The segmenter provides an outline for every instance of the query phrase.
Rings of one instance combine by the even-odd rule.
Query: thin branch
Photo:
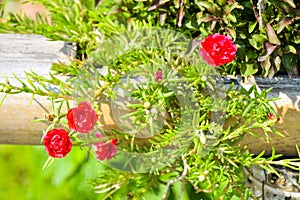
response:
[[[50,113],[47,109],[48,108],[45,108],[36,98],[32,99],[42,108],[45,112]]]
[[[264,0],[258,0],[257,7],[259,14],[258,12],[259,19],[259,23],[261,27],[264,27],[265,25],[263,18],[263,16],[262,16],[265,12],[265,4]]]
[[[162,200],[166,200],[169,190],[171,185],[178,182],[182,180],[186,177],[188,171],[189,165],[188,165],[186,160],[183,155],[182,157],[184,168],[183,172],[181,176],[177,178],[172,180],[168,180],[165,191],[162,197]]]

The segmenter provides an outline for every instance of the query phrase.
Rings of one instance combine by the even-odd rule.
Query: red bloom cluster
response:
[[[70,129],[74,130],[81,133],[88,133],[94,129],[94,126],[98,119],[98,117],[95,111],[88,102],[80,102],[78,107],[70,109],[67,114],[68,124]],[[67,155],[71,151],[72,145],[72,141],[69,136],[69,134],[66,130],[62,129],[53,129],[46,134],[44,138],[44,143],[46,150],[51,157],[56,158],[61,158]]]
[[[217,34],[214,34],[210,35],[201,42],[201,48],[199,51],[199,53],[205,62],[206,62],[210,65],[216,67],[230,62],[233,61],[236,55],[236,47],[233,42],[230,38],[224,35],[216,33]]]
[[[71,151],[72,145],[72,140],[71,140],[67,131],[63,129],[52,129],[45,135],[44,139],[44,143],[46,150],[51,157],[56,158],[61,158],[65,156]]]
[[[96,156],[98,160],[102,160],[106,159],[108,160],[114,158],[116,154],[116,145],[118,141],[117,139],[113,139],[110,143],[102,142],[97,142],[93,144],[93,147],[96,154]],[[101,133],[97,133],[96,136],[98,138],[103,138],[103,135]]]
[[[94,127],[94,126],[98,119],[98,117],[96,113],[88,102],[80,102],[78,106],[78,107],[70,109],[68,112],[67,116],[69,128],[78,132],[83,133],[88,133],[95,128]]]

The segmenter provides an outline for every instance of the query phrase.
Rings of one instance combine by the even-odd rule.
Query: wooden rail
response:
[[[25,72],[32,70],[38,74],[43,75],[48,75],[51,64],[59,60],[63,62],[68,62],[68,56],[70,56],[72,52],[72,46],[71,44],[59,41],[47,41],[47,39],[41,36],[35,35],[7,34],[0,34],[0,81],[5,82],[6,81],[5,77],[7,76],[12,84],[18,84],[17,80],[13,78],[13,74],[15,74],[22,79],[25,79]],[[23,94],[12,95],[8,95],[0,109],[0,144],[40,144],[43,129],[47,128],[47,124],[33,122],[34,119],[43,117],[48,112],[44,109],[50,110],[50,105],[48,100],[44,97],[37,96],[30,106],[31,94]],[[0,92],[0,99],[5,95]]]
[[[63,62],[68,62],[68,57],[72,52],[72,45],[61,41],[47,41],[47,39],[41,36],[35,35],[0,34],[0,82],[5,81],[5,75],[9,77],[12,83],[17,82],[12,75],[14,72],[18,77],[25,78],[25,71],[32,70],[41,75],[48,75],[51,63],[59,60]],[[300,78],[295,77],[293,78],[281,77],[270,80],[268,79],[257,78],[256,81],[261,88],[265,88],[274,87],[274,91],[268,97],[280,97],[281,99],[274,102],[273,106],[277,111],[281,119],[276,126],[286,137],[282,138],[271,134],[271,141],[269,144],[265,142],[264,137],[258,139],[251,136],[246,137],[240,144],[247,145],[251,152],[258,153],[263,149],[270,154],[272,147],[276,147],[277,153],[282,153],[286,155],[293,156],[297,155],[295,145],[300,143],[300,139],[299,135],[300,131]],[[30,94],[19,94],[17,95],[8,95],[0,109],[0,144],[40,144],[42,134],[42,130],[47,129],[47,124],[39,123],[33,123],[33,119],[43,117],[48,112],[44,109],[50,110],[49,101],[44,97],[36,97],[31,106],[29,103],[31,96]],[[100,119],[108,128],[113,126],[111,118]],[[109,107],[104,105],[105,112],[109,112]],[[3,97],[4,93],[0,93],[0,97]]]
[[[241,143],[243,145],[247,145],[250,152],[257,154],[261,152],[261,150],[266,150],[266,154],[270,155],[272,151],[272,147],[274,147],[277,153],[280,153],[287,156],[294,156],[298,157],[296,149],[296,144],[300,144],[300,81],[300,77],[292,77],[283,76],[279,77],[273,77],[272,79],[266,78],[256,77],[256,82],[261,89],[273,88],[273,90],[269,93],[268,98],[280,98],[272,103],[273,107],[277,113],[280,119],[278,123],[275,126],[276,129],[282,133],[285,137],[280,137],[274,134],[270,134],[270,143],[267,143],[261,130],[257,132],[263,137],[259,138],[255,138],[251,136],[246,136]]]

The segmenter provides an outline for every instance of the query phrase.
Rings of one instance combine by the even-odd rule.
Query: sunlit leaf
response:
[[[252,33],[255,28],[257,24],[257,21],[251,22],[252,21],[249,22],[248,31],[250,33]]]
[[[295,47],[291,45],[288,45],[284,47],[283,50],[284,53],[290,53],[297,54],[297,51]]]
[[[278,56],[276,56],[274,60],[274,63],[277,71],[279,71],[281,66],[281,58]]]
[[[270,43],[279,45],[281,44],[274,30],[270,24],[271,23],[267,23],[266,26],[268,39]]]
[[[243,66],[241,70],[243,76],[247,76],[246,77],[254,74],[258,71],[257,64],[244,64],[246,65],[241,65]]]
[[[215,6],[217,4],[210,3],[212,2],[204,1],[196,0],[195,2],[196,4],[201,10],[206,9],[212,14],[216,16],[218,15],[218,12]]]
[[[234,4],[229,4],[225,5],[224,11],[223,12],[227,15],[229,15],[232,11],[233,10],[237,8],[238,9],[244,9],[244,7],[240,4],[237,2],[232,3]]]
[[[225,27],[226,32],[230,34],[229,35],[233,38],[234,42],[236,39],[236,32],[234,28]]]
[[[227,16],[227,20],[228,19],[233,22],[236,23],[237,21],[236,16],[232,14],[228,14]]]
[[[268,78],[271,79],[272,79],[275,74],[274,66],[273,68],[272,66],[269,70],[268,74]]]
[[[294,0],[284,0],[285,2],[289,4],[292,8],[296,8],[296,6],[293,1]]]
[[[267,75],[271,66],[270,57],[266,57],[268,58],[262,62],[261,65],[263,68],[265,72],[264,76],[268,76]]]
[[[265,48],[265,55],[259,57],[258,60],[260,62],[265,61],[267,58],[268,57],[272,54],[275,49],[276,49],[277,45],[272,45],[271,43],[267,42],[266,41],[264,46]]]
[[[254,34],[253,33],[252,38],[249,38],[249,42],[255,49],[259,50],[263,48],[263,42],[267,40],[267,39],[266,35],[260,34]]]
[[[277,25],[277,29],[276,32],[278,33],[282,32],[284,28],[293,22],[293,20],[291,19],[286,18],[282,19]]]
[[[197,17],[197,23],[200,24],[202,22],[207,22],[211,21],[216,20],[216,17],[212,15],[206,13],[205,15],[199,15],[195,16]]]

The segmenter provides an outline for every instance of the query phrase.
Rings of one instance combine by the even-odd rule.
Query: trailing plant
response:
[[[101,1],[97,4],[93,1],[80,1],[58,0],[51,1],[35,0],[44,5],[51,15],[51,22],[39,14],[35,21],[25,16],[10,13],[6,22],[0,24],[0,32],[34,33],[43,35],[53,40],[61,40],[76,43],[78,55],[67,63],[53,63],[48,77],[39,75],[34,72],[26,72],[26,81],[14,77],[19,81],[18,85],[11,84],[9,80],[0,84],[0,91],[7,94],[30,93],[33,100],[35,95],[48,96],[52,106],[52,111],[46,119],[39,119],[35,121],[50,121],[50,125],[44,132],[43,142],[50,157],[43,168],[48,168],[55,159],[66,156],[75,145],[88,148],[98,161],[107,167],[89,182],[103,199],[173,199],[181,197],[219,199],[246,199],[253,195],[245,185],[244,168],[255,164],[277,174],[272,165],[277,164],[299,170],[299,159],[280,160],[274,149],[270,157],[264,157],[264,150],[258,155],[251,154],[246,147],[241,146],[239,142],[247,135],[259,137],[255,132],[259,129],[264,132],[267,140],[271,134],[282,135],[272,127],[277,121],[276,113],[270,105],[273,100],[267,98],[268,90],[258,91],[256,86],[246,89],[233,83],[223,84],[227,81],[225,74],[249,76],[259,71],[264,75],[273,75],[279,65],[267,67],[271,57],[282,60],[289,72],[294,68],[292,62],[299,62],[294,55],[299,54],[296,37],[297,30],[291,28],[293,22],[297,27],[298,14],[292,1],[286,1],[280,5],[266,0],[266,13],[273,13],[276,8],[281,15],[265,15],[256,10],[257,3],[250,1],[163,1],[156,2],[132,1]],[[116,126],[106,128],[104,121],[111,116]],[[284,55],[293,57],[290,63],[286,63]],[[276,38],[285,38],[281,44],[276,44]],[[102,112],[105,105],[109,105],[109,113]],[[277,27],[277,37],[273,30],[276,23],[282,24]],[[263,61],[260,69],[256,64],[257,60]],[[290,19],[283,17],[288,10]]]

